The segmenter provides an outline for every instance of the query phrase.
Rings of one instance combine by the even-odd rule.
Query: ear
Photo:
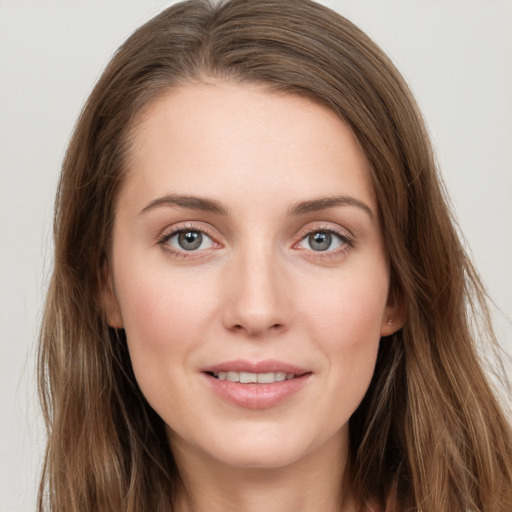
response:
[[[112,277],[107,262],[105,261],[102,267],[102,278],[101,297],[102,305],[108,325],[113,328],[119,329],[124,328],[121,312],[118,301],[115,294]]]
[[[381,325],[381,331],[380,333],[381,337],[392,335],[404,326],[406,318],[406,309],[405,300],[402,293],[396,290],[390,289],[386,306],[384,312]]]

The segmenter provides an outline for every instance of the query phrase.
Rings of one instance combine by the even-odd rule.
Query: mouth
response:
[[[310,372],[305,372],[300,374],[281,372],[273,372],[257,373],[241,371],[220,371],[218,372],[205,372],[210,376],[222,381],[227,381],[236,383],[247,384],[257,383],[260,384],[271,384],[277,382],[281,382],[294,379],[302,376]]]
[[[265,409],[277,406],[290,399],[297,394],[312,381],[313,372],[308,369],[302,368],[280,361],[269,360],[256,362],[236,360],[205,368],[201,372],[206,378],[206,384],[220,398],[236,406],[248,409]]]

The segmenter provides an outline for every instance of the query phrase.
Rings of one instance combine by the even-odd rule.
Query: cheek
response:
[[[204,280],[185,277],[163,271],[160,267],[156,273],[149,266],[144,266],[142,272],[133,271],[136,266],[132,264],[129,280],[119,272],[119,284],[123,283],[117,290],[131,357],[136,374],[144,372],[151,367],[154,373],[163,361],[175,360],[193,349],[199,343],[210,321],[215,315],[215,305],[211,297],[204,293],[205,285]]]
[[[332,280],[334,284],[327,286],[310,289],[309,296],[301,294],[308,299],[303,301],[302,309],[310,324],[311,329],[316,330],[318,337],[333,347],[342,350],[357,350],[365,345],[379,340],[382,323],[386,307],[388,292],[388,284],[386,276],[386,268],[382,272],[368,273],[361,275],[352,274],[347,277],[343,276]]]
[[[380,342],[380,331],[387,300],[387,279],[383,278],[386,274],[385,268],[383,274],[374,274],[364,278],[355,279],[341,279],[336,287],[331,287],[321,293],[316,292],[309,302],[305,329],[309,329],[309,337],[314,340],[318,348],[323,354],[329,376],[326,380],[328,387],[325,397],[330,401],[332,414],[341,417],[341,421],[346,421],[355,410],[363,398],[372,378]]]
[[[130,273],[120,276],[118,293],[130,357],[136,380],[143,394],[153,408],[168,424],[181,422],[181,417],[186,417],[190,408],[186,398],[192,393],[202,391],[193,389],[187,382],[193,367],[191,362],[194,352],[205,338],[205,330],[215,316],[215,306],[209,296],[204,293],[204,280],[184,277],[168,272],[160,266],[157,272],[145,265],[139,273],[134,265],[130,267]]]

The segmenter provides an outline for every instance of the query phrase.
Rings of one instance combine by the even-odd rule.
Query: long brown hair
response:
[[[436,170],[432,149],[420,114],[404,80],[383,52],[358,28],[329,9],[307,0],[236,0],[218,3],[192,0],[169,7],[134,33],[115,55],[95,87],[82,112],[65,157],[57,195],[54,226],[55,260],[41,334],[39,361],[40,394],[49,434],[38,509],[58,512],[101,511],[154,512],[170,510],[181,482],[166,440],[163,423],[143,398],[132,373],[123,331],[108,328],[101,301],[116,195],[122,182],[132,129],[145,106],[171,87],[211,77],[242,83],[262,83],[268,90],[308,96],[333,110],[354,132],[368,160],[379,205],[382,228],[390,263],[393,292],[402,296],[407,306],[407,322],[396,334],[382,339],[374,378],[362,403],[350,421],[350,458],[346,471],[346,481],[362,509],[371,502],[383,507],[392,494],[394,511],[453,512],[473,510],[503,512],[512,511],[512,433],[479,362],[473,320],[481,318],[478,336],[494,341],[482,285],[462,247]]]

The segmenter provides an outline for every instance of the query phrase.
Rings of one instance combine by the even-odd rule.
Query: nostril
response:
[[[273,333],[277,334],[285,328],[284,324],[280,323],[276,323],[272,324],[267,327],[264,327],[256,325],[245,325],[238,323],[230,326],[229,330],[234,333],[239,333],[246,332],[250,336],[260,337],[266,333]]]

